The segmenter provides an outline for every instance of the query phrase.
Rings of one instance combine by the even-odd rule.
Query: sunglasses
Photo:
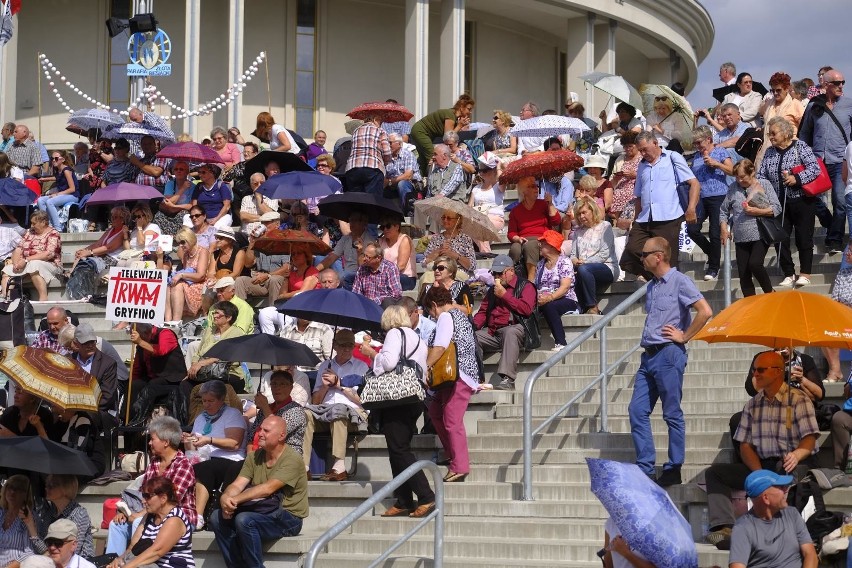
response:
[[[148,500],[157,494],[153,493],[142,492],[141,495],[142,498],[146,500]]]
[[[764,373],[769,369],[782,369],[782,367],[776,366],[771,366],[767,367],[754,367],[753,370],[755,372],[762,373],[760,374]]]
[[[454,221],[458,219],[459,217],[444,215],[443,216],[442,214],[441,219],[446,221],[447,220]]]
[[[198,213],[200,214],[191,214],[189,215],[190,219],[195,219],[201,217],[205,216],[204,215],[203,213]]]
[[[639,254],[640,258],[644,259],[645,258],[653,254],[660,253],[664,252],[660,250],[655,250],[653,251],[648,251],[646,252],[644,251]]]
[[[658,102],[661,101],[665,101],[669,100],[669,97],[664,95],[665,96],[655,96],[654,100]]]
[[[393,223],[385,223],[387,224],[379,225],[379,228],[386,230],[391,228],[395,226]]]
[[[447,267],[444,265],[436,265],[434,266],[433,267],[433,271],[443,271],[447,270]]]
[[[176,244],[178,246],[183,246],[187,245],[187,241],[183,240],[179,240],[181,241],[176,241],[175,245]]]
[[[780,94],[784,92],[784,89],[770,89],[770,92],[774,94]]]
[[[60,548],[66,544],[67,542],[71,542],[71,540],[65,541],[67,540],[55,539],[45,539],[44,542],[45,546],[49,548]]]
[[[845,85],[846,80],[836,80],[834,81],[827,81],[826,84],[830,84],[839,87]]]
[[[494,115],[493,120],[497,121],[495,120],[499,120],[499,116],[495,116]]]
[[[504,271],[509,270],[508,268],[502,272],[494,271],[490,271],[490,274],[495,277],[501,277]]]
[[[318,163],[316,166],[316,168],[330,168],[329,164],[325,163]]]
[[[62,159],[61,157],[57,156],[53,157],[52,156],[52,161],[58,161]]]

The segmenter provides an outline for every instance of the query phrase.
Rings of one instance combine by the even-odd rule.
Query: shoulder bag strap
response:
[[[839,121],[830,108],[826,105],[823,106],[825,112],[829,115],[840,131],[844,139],[844,144],[848,146],[849,140],[844,129]]]

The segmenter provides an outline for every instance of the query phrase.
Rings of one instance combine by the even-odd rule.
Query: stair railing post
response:
[[[607,363],[607,327],[602,327],[599,332],[599,343],[600,373],[602,376],[599,387],[600,393],[600,408],[601,422],[599,432],[608,432],[608,408],[607,404],[608,400],[607,392],[608,388]]]
[[[731,260],[731,237],[725,241],[724,250],[723,275],[724,287],[724,303],[725,307],[731,306],[732,298]]]

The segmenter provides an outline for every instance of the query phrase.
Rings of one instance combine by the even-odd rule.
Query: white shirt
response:
[[[297,369],[293,369],[292,373],[294,385],[290,395],[292,400],[301,406],[304,406],[309,403],[309,399],[310,385],[308,376],[303,372]],[[271,370],[264,373],[260,380],[260,392],[266,396],[270,405],[275,401],[271,391],[270,382],[271,375],[275,371]]]
[[[368,369],[367,364],[353,356],[350,360],[341,365],[337,363],[334,359],[329,359],[321,363],[317,370],[317,377],[313,393],[317,392],[324,386],[321,378],[324,372],[329,369],[342,378],[351,375],[359,375],[362,377],[367,373]],[[342,388],[330,387],[326,392],[321,404],[345,404],[353,409],[360,410],[360,406],[348,398],[343,392]]]
[[[231,428],[239,428],[243,430],[243,438],[239,449],[235,450],[229,450],[217,447],[211,444],[210,457],[218,457],[236,461],[242,461],[245,457],[245,446],[246,444],[245,435],[247,428],[246,421],[242,414],[239,410],[227,405],[220,419],[212,423],[212,431],[208,434],[202,433],[206,423],[203,413],[198,416],[193,425],[193,434],[200,436],[211,436],[214,438],[222,438],[226,437],[225,430]]]
[[[289,153],[298,154],[300,149],[293,137],[287,130],[286,128],[278,124],[273,124],[271,131],[270,145],[269,143],[270,150],[274,150],[282,145],[278,138],[279,133],[284,133],[288,139],[290,144],[290,148]]]

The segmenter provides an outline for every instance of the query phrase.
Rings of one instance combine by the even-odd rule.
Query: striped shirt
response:
[[[351,153],[347,162],[347,171],[353,168],[365,167],[377,169],[385,174],[385,163],[390,162],[392,155],[386,131],[370,123],[365,123],[353,132]]]
[[[15,519],[8,530],[3,529],[3,521],[6,513],[5,509],[0,508],[0,566],[5,566],[13,561],[32,555],[32,551],[30,544],[26,527],[20,518]]]
[[[778,458],[797,448],[803,438],[809,435],[819,435],[819,430],[812,402],[798,389],[790,389],[783,383],[778,393],[769,400],[762,390],[746,403],[739,426],[734,437],[735,441],[751,444],[761,459]],[[793,421],[791,431],[786,429],[787,406],[792,406]],[[816,445],[811,454],[816,454],[819,449]]]
[[[89,559],[95,555],[92,534],[92,524],[88,512],[76,500],[72,500],[60,513],[50,501],[45,501],[41,508],[36,511],[36,527],[39,535],[46,535],[50,524],[60,519],[68,519],[75,523],[78,533],[76,553]],[[30,543],[34,551],[38,554],[43,554],[48,551],[42,536],[30,538]]]
[[[182,451],[178,450],[175,456],[164,472],[163,476],[171,480],[175,487],[175,494],[187,518],[193,527],[197,522],[195,491],[195,484],[196,480],[193,467]],[[158,468],[163,458],[155,457],[151,461],[144,474],[143,483],[161,475]]]
[[[169,518],[179,518],[184,525],[184,532],[175,545],[155,562],[156,566],[163,568],[191,568],[195,566],[192,550],[192,541],[191,537],[192,527],[180,506],[174,506],[160,524],[155,524],[154,515],[149,513],[145,516],[143,532],[137,545],[147,539],[152,543],[156,540],[160,530]],[[133,550],[134,555],[139,555]]]

